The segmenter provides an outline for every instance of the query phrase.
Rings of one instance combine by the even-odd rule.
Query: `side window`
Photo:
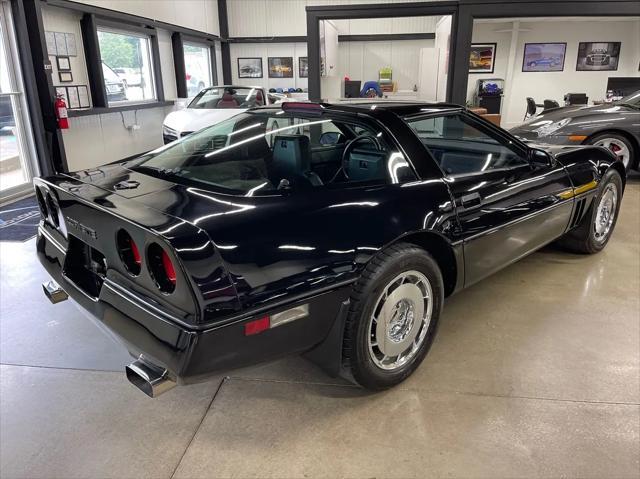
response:
[[[273,152],[274,163],[278,164],[285,159],[289,160],[289,145],[277,144],[276,138],[284,138],[288,141],[294,142],[293,137],[305,137],[309,139],[301,142],[309,146],[293,150],[301,156],[299,164],[308,165],[308,172],[317,177],[315,184],[345,184],[362,182],[373,183],[400,183],[415,180],[415,176],[411,167],[402,154],[384,134],[367,126],[326,119],[322,120],[279,116],[268,118],[266,123],[267,141]],[[355,142],[350,141],[357,137],[360,138]]]
[[[408,123],[418,136],[423,144],[428,148],[447,176],[464,175],[499,169],[505,169],[528,165],[528,161],[515,145],[510,145],[502,139],[486,133],[475,125],[472,121],[461,115],[450,115],[416,120],[409,120]]]

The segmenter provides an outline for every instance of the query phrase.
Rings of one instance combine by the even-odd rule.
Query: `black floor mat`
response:
[[[36,235],[40,214],[36,199],[32,196],[6,205],[0,208],[0,241],[24,241]]]

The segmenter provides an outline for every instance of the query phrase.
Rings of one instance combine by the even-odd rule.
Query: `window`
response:
[[[183,49],[186,75],[187,91],[188,96],[191,97],[195,95],[205,88],[213,86],[211,59],[211,51],[208,46],[191,43],[184,43]]]
[[[229,88],[208,88],[200,91],[193,100],[189,103],[188,108],[199,109],[244,109],[259,106],[263,106],[265,103],[264,95],[261,89],[251,88],[252,87],[242,88]]]
[[[280,110],[256,110],[239,114],[228,120],[190,135],[166,147],[132,161],[129,166],[141,172],[177,181],[251,196],[285,190],[299,190],[326,186],[337,187],[354,184],[374,184],[397,183],[415,180],[413,170],[393,142],[373,124],[334,119],[324,115],[308,117]],[[358,127],[362,134],[354,133]]]
[[[131,33],[125,33],[98,29],[98,40],[108,105],[116,106],[128,103],[137,103],[151,101],[155,101],[157,97],[154,83],[150,37]]]
[[[486,133],[477,126],[474,121],[467,118],[462,115],[451,115],[406,121],[422,142],[430,151],[446,175],[450,176],[470,174],[499,169],[512,168],[529,164],[519,147],[504,140]]]

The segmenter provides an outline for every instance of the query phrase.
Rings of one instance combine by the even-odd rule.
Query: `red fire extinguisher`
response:
[[[54,104],[55,112],[58,122],[58,127],[61,129],[68,129],[69,127],[67,107],[63,97],[61,96],[57,96]]]

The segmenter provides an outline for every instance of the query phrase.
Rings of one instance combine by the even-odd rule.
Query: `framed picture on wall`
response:
[[[238,78],[263,78],[262,58],[257,57],[255,58],[237,58],[238,66]]]
[[[566,43],[526,43],[524,49],[522,72],[538,72],[563,71],[566,51]]]
[[[308,57],[299,57],[299,77],[302,78],[308,78]]]
[[[485,43],[481,44],[472,44],[471,47],[469,62],[469,73],[493,73],[494,69],[495,57],[497,45],[496,43]]]
[[[576,71],[614,71],[618,69],[620,51],[621,47],[621,42],[580,42],[578,48]]]
[[[70,60],[68,56],[57,56],[56,59],[57,67],[58,71],[71,71],[71,69]]]
[[[61,71],[59,72],[58,73],[59,77],[59,81],[65,83],[73,82],[73,77],[71,72],[67,72]]]
[[[268,57],[268,73],[269,78],[293,78],[293,57]]]

